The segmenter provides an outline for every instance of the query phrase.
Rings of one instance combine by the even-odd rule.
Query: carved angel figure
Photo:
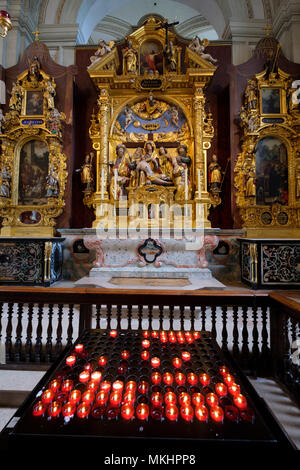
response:
[[[209,43],[210,42],[206,39],[201,40],[197,35],[191,42],[188,47],[197,54],[204,59],[207,60],[213,64],[217,63],[217,59],[215,59],[208,53],[204,52]]]
[[[91,64],[101,59],[106,55],[111,52],[112,49],[114,45],[114,41],[110,41],[108,44],[105,40],[101,39],[100,38],[98,45],[99,46],[97,50],[94,55],[90,57]]]

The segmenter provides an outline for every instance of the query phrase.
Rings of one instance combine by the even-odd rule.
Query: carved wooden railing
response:
[[[188,330],[209,330],[224,351],[230,350],[243,369],[252,374],[262,373],[266,374],[270,369],[270,336],[269,297],[267,293],[263,293],[235,291],[174,291],[81,289],[10,287],[1,287],[0,292],[0,355],[1,367],[24,367],[28,368],[46,366],[57,358],[65,346],[70,345],[85,328],[94,328]]]
[[[300,404],[300,292],[272,292],[270,296],[271,339],[272,351],[272,375],[276,377],[282,384],[284,384]]]

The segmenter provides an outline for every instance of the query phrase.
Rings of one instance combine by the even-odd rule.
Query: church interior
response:
[[[300,0],[291,0],[77,0],[0,0],[0,451],[40,447],[46,450],[50,438],[58,449],[77,442],[84,446],[92,441],[100,446],[99,456],[104,464],[165,463],[163,453],[168,449],[172,463],[200,464],[203,449],[300,449]],[[152,445],[156,458],[148,452]]]

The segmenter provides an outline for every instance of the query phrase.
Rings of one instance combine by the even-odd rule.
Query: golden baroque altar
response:
[[[205,89],[210,82],[216,69],[215,60],[203,51],[209,41],[196,39],[184,47],[174,32],[168,31],[163,22],[151,17],[143,25],[127,37],[125,42],[117,46],[113,43],[99,42],[99,48],[91,60],[88,72],[98,91],[97,110],[92,113],[89,133],[93,149],[85,158],[81,171],[81,178],[84,185],[84,203],[95,210],[94,229],[100,226],[127,228],[139,226],[144,228],[168,225],[175,229],[177,221],[184,215],[192,227],[210,228],[208,217],[210,207],[221,203],[220,193],[221,171],[216,158],[212,168],[208,168],[207,153],[214,135],[212,115],[206,109]]]

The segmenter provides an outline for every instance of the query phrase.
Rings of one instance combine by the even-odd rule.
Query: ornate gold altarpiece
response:
[[[242,142],[242,151],[239,155],[235,168],[235,183],[237,204],[240,209],[240,213],[249,238],[299,238],[300,228],[300,90],[300,82],[294,80],[280,68],[273,70],[266,68],[263,72],[256,74],[253,79],[249,79],[245,91],[244,104],[241,109],[240,116],[243,133]]]
[[[166,42],[166,32],[161,22],[150,17],[147,22],[128,37],[122,48],[111,46],[94,59],[87,70],[98,91],[98,111],[92,115],[89,133],[95,153],[96,171],[95,178],[88,174],[92,166],[88,156],[81,172],[87,172],[86,187],[84,191],[84,203],[94,209],[96,217],[92,226],[96,228],[100,222],[110,227],[116,214],[120,228],[135,226],[138,217],[141,227],[160,226],[170,222],[173,228],[176,224],[176,213],[170,209],[165,215],[158,205],[164,202],[168,209],[175,203],[178,208],[189,204],[189,216],[195,226],[197,204],[203,207],[203,228],[211,227],[208,217],[210,206],[218,205],[221,201],[218,191],[210,192],[207,177],[207,153],[214,135],[211,113],[205,111],[205,89],[213,77],[216,67],[213,63],[214,59],[208,60],[189,47],[182,48],[177,37],[172,31],[168,31],[168,42]],[[159,64],[154,57],[159,55],[163,58]],[[150,154],[143,158],[147,148]],[[138,214],[133,207],[140,208]]]
[[[1,237],[54,237],[55,218],[62,213],[64,205],[64,194],[67,175],[66,166],[66,158],[62,151],[62,124],[65,119],[64,113],[60,113],[55,107],[55,81],[42,70],[38,57],[33,57],[28,69],[22,72],[14,83],[10,94],[9,109],[5,116],[1,116],[2,131],[0,136],[2,150],[0,160],[0,214],[3,219]]]

